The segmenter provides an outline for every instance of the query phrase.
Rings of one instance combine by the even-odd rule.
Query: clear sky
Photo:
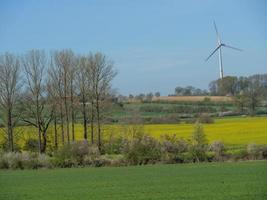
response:
[[[214,55],[208,62],[203,61],[216,46],[216,36],[212,22],[215,20],[223,42],[245,50],[240,52],[229,49],[223,49],[224,67],[225,75],[247,76],[257,73],[267,73],[267,0],[158,0],[72,0],[45,0],[0,0],[0,54],[7,51],[21,54],[33,48],[49,50],[70,48],[79,53],[83,53],[101,51],[114,61],[118,74],[113,83],[113,87],[117,89],[123,95],[161,91],[163,95],[173,93],[175,87],[191,85],[204,89],[208,88],[208,83],[219,77],[218,54]]]

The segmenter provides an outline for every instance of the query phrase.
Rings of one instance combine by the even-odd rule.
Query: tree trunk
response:
[[[8,125],[7,129],[9,130],[7,130],[8,136],[8,141],[9,149],[10,151],[14,151],[13,138],[13,132],[12,121],[12,117],[11,113],[12,113],[10,106],[8,109],[8,117],[7,115],[8,121]]]
[[[82,107],[83,111],[83,118],[84,132],[84,138],[86,141],[88,137],[87,130],[87,123],[86,108],[86,104],[84,96],[84,94],[81,95],[83,96],[82,99],[83,109]]]
[[[66,120],[66,124],[67,140],[68,144],[70,143],[69,128],[69,115],[68,111],[67,98],[67,78],[65,73],[64,82],[64,104],[65,108]]]
[[[59,148],[58,147],[58,140],[57,125],[57,118],[55,115],[54,120],[54,139],[55,149]]]
[[[98,147],[101,152],[101,134],[100,119],[100,113],[99,102],[99,98],[97,97],[96,101],[96,105],[97,119],[98,136]]]
[[[36,100],[36,115],[38,116],[36,116],[38,131],[38,139],[39,153],[42,153],[42,147],[41,132],[40,120],[39,111],[39,98],[37,95]]]
[[[46,149],[47,143],[46,130],[45,130],[42,132],[43,140],[41,153],[45,153]]]
[[[91,106],[91,143],[94,144],[94,104],[92,99]]]
[[[61,123],[60,121],[61,129],[61,137],[62,143],[64,146],[65,141],[64,132],[64,122],[63,113],[62,102],[60,102],[60,113]]]
[[[73,94],[73,84],[71,79],[71,114],[72,128],[72,141],[76,140],[75,139],[75,132],[74,128],[75,118],[74,109]]]
[[[41,135],[41,131],[39,126],[38,128],[38,141],[39,153],[42,153],[42,146]]]

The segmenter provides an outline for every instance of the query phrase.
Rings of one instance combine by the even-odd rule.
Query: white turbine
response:
[[[218,49],[219,51],[219,59],[220,75],[221,80],[223,77],[223,71],[222,56],[222,47],[226,47],[236,50],[241,51],[243,50],[230,46],[225,44],[221,42],[221,39],[220,39],[218,31],[216,26],[215,21],[213,22],[217,37],[217,45],[218,45],[212,53],[207,57],[205,61],[207,61]]]

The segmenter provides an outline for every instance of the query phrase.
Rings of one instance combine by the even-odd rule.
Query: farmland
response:
[[[176,101],[189,102],[193,102],[204,101],[205,99],[209,99],[210,101],[217,102],[231,102],[233,101],[232,97],[222,96],[162,96],[160,97],[153,97],[152,101],[170,101],[168,102]]]
[[[229,117],[227,118],[215,119],[215,122],[211,124],[203,124],[204,131],[207,136],[208,141],[211,142],[217,140],[223,141],[226,145],[237,146],[242,146],[246,145],[250,143],[263,144],[267,144],[267,117]],[[194,128],[194,124],[179,123],[181,124],[151,124],[143,125],[142,127],[145,133],[150,135],[158,139],[163,135],[167,134],[170,135],[175,134],[179,138],[189,139],[190,138]],[[113,137],[123,136],[123,135],[127,134],[127,125],[120,125],[116,124],[114,125],[106,125],[103,127],[104,133],[104,138],[107,139],[112,136]],[[18,138],[17,142],[21,147],[28,138],[37,136],[35,128],[27,126],[28,127],[19,127],[16,129],[18,134]],[[76,139],[82,140],[83,136],[83,129],[81,124],[75,124]],[[54,128],[52,126],[49,130],[49,139],[51,143],[53,140],[53,132]],[[3,141],[3,137],[0,140]]]
[[[21,171],[0,171],[0,199],[10,200],[29,199],[51,200],[56,199],[66,200],[69,199],[91,199],[98,200],[126,199],[130,200],[135,199],[195,199],[204,199],[208,200],[213,199],[231,199],[250,200],[265,199],[267,196],[267,161],[250,161],[252,162],[228,163],[209,163],[195,164],[173,165],[162,165],[114,168],[110,167],[100,168],[85,168],[44,170],[31,171],[27,170]]]

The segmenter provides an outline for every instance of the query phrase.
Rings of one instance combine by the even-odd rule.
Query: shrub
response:
[[[21,154],[23,166],[24,169],[37,169],[39,167],[38,160],[38,154],[27,152],[25,152]]]
[[[16,152],[17,153],[10,152],[4,155],[6,155],[6,160],[7,158],[8,164],[10,169],[23,169],[23,165],[22,158],[21,154]]]
[[[104,155],[99,156],[92,158],[94,157],[88,156],[86,156],[84,160],[85,164],[85,165],[94,167],[111,166],[122,166],[126,165],[126,163],[124,157],[121,155],[110,155],[106,154]]]
[[[0,143],[0,149],[2,149],[2,150],[7,152],[10,151],[8,141],[7,139],[2,140],[4,141],[0,141],[3,143]],[[20,147],[15,141],[13,144],[13,151],[18,152],[22,149]]]
[[[0,154],[0,169],[8,169],[9,167],[8,160],[6,158],[5,153],[1,151]]]
[[[260,159],[267,159],[267,146],[265,145],[263,146],[261,146],[259,151],[260,157]]]
[[[189,119],[185,119],[185,123],[188,124],[195,124],[197,120],[194,118],[187,118]]]
[[[247,147],[247,152],[250,159],[257,159],[259,157],[260,153],[260,149],[258,145],[251,143],[252,144],[248,144]]]
[[[29,151],[37,152],[39,148],[38,141],[37,139],[30,138],[27,140],[26,141],[23,148],[24,150]]]
[[[217,161],[217,159],[215,157],[215,152],[209,151],[207,152],[206,153],[206,160],[209,162],[211,162],[215,160]]]
[[[56,153],[53,161],[56,166],[63,167],[83,166],[84,165],[93,165],[92,163],[99,158],[100,154],[99,149],[94,145],[89,145],[87,141],[78,141],[72,143],[68,145],[66,145],[59,149]]]
[[[231,157],[229,158],[235,161],[243,160],[248,159],[248,154],[246,149],[238,149],[234,150],[230,150],[232,151],[228,152],[228,156]]]
[[[177,115],[173,114],[168,114],[170,115],[162,116],[157,116],[151,117],[150,123],[155,124],[165,124],[178,123],[180,122],[180,118]]]
[[[204,133],[202,125],[198,123],[196,123],[194,133],[193,131],[192,138],[192,143],[190,147],[190,152],[192,155],[194,159],[194,161],[198,162],[206,160],[206,154],[208,145],[207,141],[206,136]]]
[[[84,161],[84,165],[89,166],[96,167],[100,167],[109,165],[110,162],[111,161],[104,158],[99,156],[100,157],[96,157],[94,158],[88,155],[86,157],[85,155]]]
[[[181,153],[179,156],[179,159],[184,163],[189,163],[194,162],[194,157],[191,152],[183,152],[185,153]]]
[[[117,138],[110,138],[109,141],[105,142],[103,146],[103,151],[107,154],[120,154],[122,149],[123,142],[123,138],[121,137]]]
[[[187,151],[188,147],[188,145],[186,141],[182,139],[178,139],[177,140],[176,135],[169,136],[171,135],[164,135],[163,137],[162,135],[163,141],[161,147],[162,158],[161,158],[163,162],[170,163],[183,162],[183,160],[181,158],[180,154]]]
[[[214,121],[212,117],[210,115],[206,114],[201,114],[198,119],[199,123],[206,123],[207,124],[214,123]]]
[[[125,157],[129,164],[139,165],[151,163],[155,163],[155,162],[160,160],[161,154],[160,145],[158,141],[151,137],[144,135],[146,136],[135,138],[131,140],[126,140],[124,143],[123,154],[124,152]]]
[[[70,167],[75,166],[82,165],[84,161],[84,157],[89,154],[89,146],[87,142],[88,141],[76,141],[78,142],[74,142],[68,145],[66,145],[60,148],[55,155],[55,161],[54,159],[55,165],[62,167]]]
[[[37,158],[38,168],[53,168],[52,160],[48,155],[42,154],[37,154]]]
[[[223,157],[225,153],[225,147],[223,142],[219,141],[215,141],[210,145],[210,149],[213,153],[214,151],[214,159],[218,161],[224,160],[223,159]]]

